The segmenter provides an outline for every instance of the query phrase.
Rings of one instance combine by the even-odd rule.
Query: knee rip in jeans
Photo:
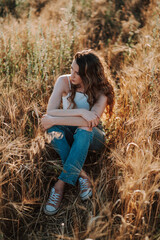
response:
[[[62,132],[61,132],[51,131],[53,132],[49,132],[48,134],[50,137],[50,139],[51,141],[56,138],[57,139],[62,139],[64,135]]]

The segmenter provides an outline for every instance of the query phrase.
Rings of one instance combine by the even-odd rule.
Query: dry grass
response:
[[[113,44],[106,47],[101,38],[98,43],[99,54],[106,59],[111,70],[110,76],[115,88],[116,100],[114,115],[110,121],[103,119],[107,135],[106,150],[102,155],[88,155],[85,167],[94,180],[93,198],[85,204],[81,202],[76,188],[68,187],[65,193],[61,210],[53,217],[46,217],[41,209],[49,192],[50,186],[56,180],[61,168],[59,157],[50,147],[50,139],[41,132],[38,123],[39,119],[44,112],[56,78],[60,74],[69,71],[73,54],[77,49],[92,45],[95,39],[90,39],[90,32],[88,32],[89,39],[88,44],[80,34],[87,28],[84,18],[88,20],[90,26],[95,23],[96,19],[100,20],[100,16],[92,13],[97,5],[96,1],[89,1],[87,6],[84,1],[79,1],[79,7],[72,1],[68,1],[66,6],[63,1],[54,1],[53,5],[49,0],[45,8],[38,14],[34,11],[29,12],[31,17],[17,20],[12,15],[5,19],[0,19],[0,67],[0,104],[0,133],[1,183],[0,191],[1,197],[1,239],[33,239],[37,240],[68,239],[107,239],[160,239],[158,224],[160,223],[159,189],[160,177],[160,87],[159,83],[160,75],[159,65],[160,59],[160,51],[159,47],[160,31],[159,19],[160,5],[154,0],[143,14],[145,18],[145,26],[137,31],[137,44],[129,38],[127,44],[122,43],[124,31],[118,37],[113,39]],[[97,9],[97,14],[100,10],[105,15],[104,3],[102,0]],[[132,1],[132,5],[126,2],[125,8],[133,7],[139,1]]]

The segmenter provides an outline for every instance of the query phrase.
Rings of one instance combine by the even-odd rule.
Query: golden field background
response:
[[[81,240],[89,238],[96,240],[137,240],[160,239],[160,80],[160,1],[156,0],[125,0],[99,0],[79,1],[71,0],[64,1],[52,0],[40,0],[8,1],[0,0],[0,128],[1,188],[0,212],[1,226],[0,239],[37,240],[53,240],[58,239]],[[91,175],[94,183],[93,198],[84,205],[79,198],[77,188],[69,187],[65,192],[61,210],[53,217],[45,216],[42,210],[43,205],[49,193],[50,187],[56,180],[61,168],[59,157],[50,147],[50,139],[41,130],[38,123],[45,110],[56,79],[61,74],[70,72],[70,66],[75,51],[93,47],[106,62],[106,70],[109,79],[114,86],[116,99],[114,113],[111,119],[102,118],[106,133],[106,151],[101,155],[90,153],[86,161],[85,168]]]

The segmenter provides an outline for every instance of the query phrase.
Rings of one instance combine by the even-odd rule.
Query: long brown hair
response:
[[[74,58],[76,62],[79,67],[79,74],[83,82],[84,86],[84,94],[88,96],[88,100],[87,100],[89,104],[91,109],[98,99],[99,93],[102,93],[107,96],[107,103],[106,108],[109,114],[110,117],[111,115],[113,110],[114,100],[114,93],[112,85],[109,82],[105,74],[104,68],[102,62],[101,62],[99,57],[97,56],[93,50],[89,49],[90,50],[84,50],[75,54]],[[69,98],[69,101],[75,105],[74,100],[77,86],[73,85],[71,85],[71,94]]]

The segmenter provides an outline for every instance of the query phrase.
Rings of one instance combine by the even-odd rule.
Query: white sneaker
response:
[[[83,201],[89,199],[92,195],[92,190],[90,186],[89,180],[86,178],[79,177],[80,191],[80,196]]]
[[[59,206],[62,198],[62,194],[56,193],[54,186],[51,190],[50,195],[47,202],[46,203],[43,209],[45,214],[49,215],[53,215],[59,210]]]

